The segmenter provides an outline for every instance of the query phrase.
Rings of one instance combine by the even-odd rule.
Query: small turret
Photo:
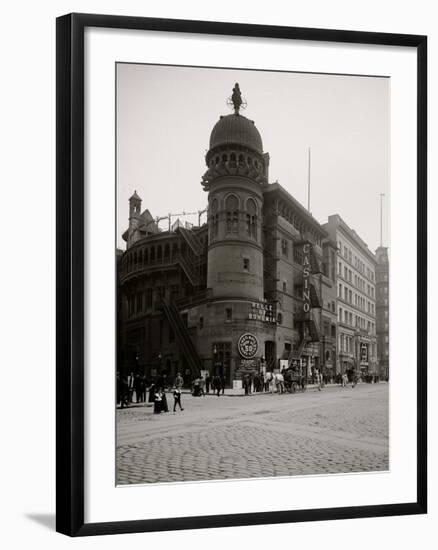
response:
[[[142,200],[139,196],[135,190],[134,193],[129,200],[129,221],[128,238],[127,243],[128,249],[140,236],[139,231],[138,231],[141,219],[140,220],[141,212],[141,206]]]

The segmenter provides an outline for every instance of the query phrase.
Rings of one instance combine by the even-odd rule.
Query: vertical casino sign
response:
[[[303,306],[303,310],[307,315],[310,311],[310,243],[305,243],[303,246]]]

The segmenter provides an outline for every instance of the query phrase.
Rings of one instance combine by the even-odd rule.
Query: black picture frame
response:
[[[416,514],[427,513],[427,282],[427,197],[426,178],[427,156],[427,37],[423,36],[214,22],[84,14],[68,14],[57,19],[56,71],[57,165],[57,356],[56,389],[57,393],[56,456],[57,469],[56,530],[70,536],[78,536],[281,523]],[[417,272],[418,277],[417,296],[418,309],[417,322],[417,500],[409,503],[205,516],[151,519],[131,521],[96,523],[84,523],[84,382],[84,31],[86,27],[97,27],[224,35],[281,39],[415,47],[417,54]]]

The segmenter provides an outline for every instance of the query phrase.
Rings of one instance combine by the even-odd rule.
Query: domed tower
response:
[[[263,199],[262,187],[267,181],[267,166],[269,155],[263,155],[262,139],[253,121],[240,114],[242,100],[239,86],[236,82],[231,99],[235,112],[227,116],[221,116],[211,132],[209,149],[206,155],[207,170],[202,179],[202,184],[208,193],[209,244],[208,259],[207,287],[211,289],[214,298],[240,298],[252,300],[263,300],[263,259],[261,226]]]

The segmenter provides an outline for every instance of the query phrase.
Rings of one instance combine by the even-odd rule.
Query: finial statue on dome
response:
[[[232,96],[227,98],[226,102],[228,106],[234,110],[234,115],[239,115],[239,111],[245,109],[247,105],[245,98],[242,97],[239,85],[238,83],[235,83],[233,90]]]
[[[235,114],[238,115],[239,113],[239,109],[241,108],[242,104],[242,96],[240,90],[239,84],[237,83],[236,83],[234,88],[233,89],[233,93],[231,98],[234,108]]]

